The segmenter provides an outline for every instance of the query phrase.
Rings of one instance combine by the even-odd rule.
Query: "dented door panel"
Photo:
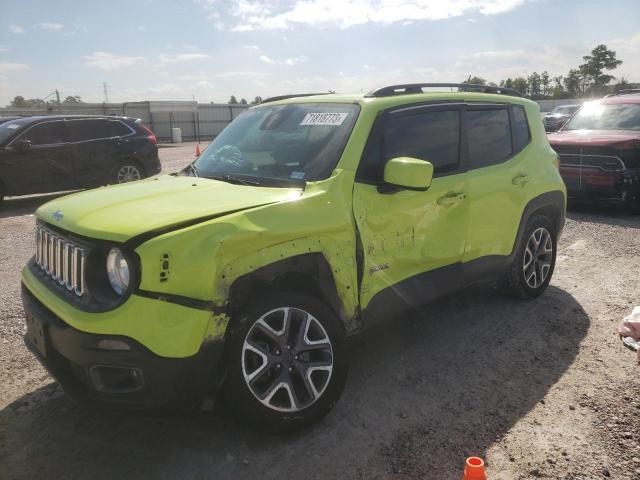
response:
[[[382,290],[411,277],[444,266],[460,262],[464,251],[468,220],[468,203],[464,197],[466,189],[466,177],[464,173],[434,179],[428,191],[400,191],[393,193],[380,193],[376,186],[356,183],[354,189],[354,211],[362,245],[363,264],[360,297],[361,305],[364,309],[373,296]]]

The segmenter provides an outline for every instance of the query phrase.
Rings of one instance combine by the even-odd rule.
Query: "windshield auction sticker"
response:
[[[308,113],[304,118],[300,124],[301,125],[310,125],[333,126],[340,126],[348,116],[348,113]]]

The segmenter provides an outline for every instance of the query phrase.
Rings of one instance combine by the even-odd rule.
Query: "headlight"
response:
[[[116,294],[123,295],[128,288],[130,275],[128,262],[120,249],[114,247],[109,252],[107,256],[106,263],[107,274],[112,288]]]

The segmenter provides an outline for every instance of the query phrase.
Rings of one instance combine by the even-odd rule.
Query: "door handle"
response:
[[[448,206],[456,203],[465,199],[467,194],[459,192],[461,193],[454,193],[441,197],[437,200],[438,205]]]
[[[525,173],[523,173],[516,176],[512,179],[512,184],[514,185],[518,185],[522,186],[529,182],[530,180],[529,176]]]

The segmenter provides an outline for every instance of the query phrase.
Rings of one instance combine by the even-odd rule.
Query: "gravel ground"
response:
[[[224,412],[176,412],[170,415],[99,413],[84,410],[71,404],[22,344],[22,310],[19,298],[19,271],[33,253],[33,211],[53,195],[8,200],[0,210],[0,479],[45,478],[85,479],[140,478],[168,479],[273,478],[459,479],[464,458],[473,454],[486,458],[490,479],[640,479],[640,380],[634,354],[623,348],[614,330],[622,318],[639,302],[638,275],[640,268],[640,218],[612,210],[583,207],[569,212],[555,274],[547,294],[533,302],[506,299],[488,287],[479,286],[425,306],[422,312],[390,322],[351,340],[351,374],[342,398],[332,413],[314,427],[290,436],[274,436],[252,431],[228,419]],[[194,145],[159,150],[166,171],[175,170],[192,158]]]

